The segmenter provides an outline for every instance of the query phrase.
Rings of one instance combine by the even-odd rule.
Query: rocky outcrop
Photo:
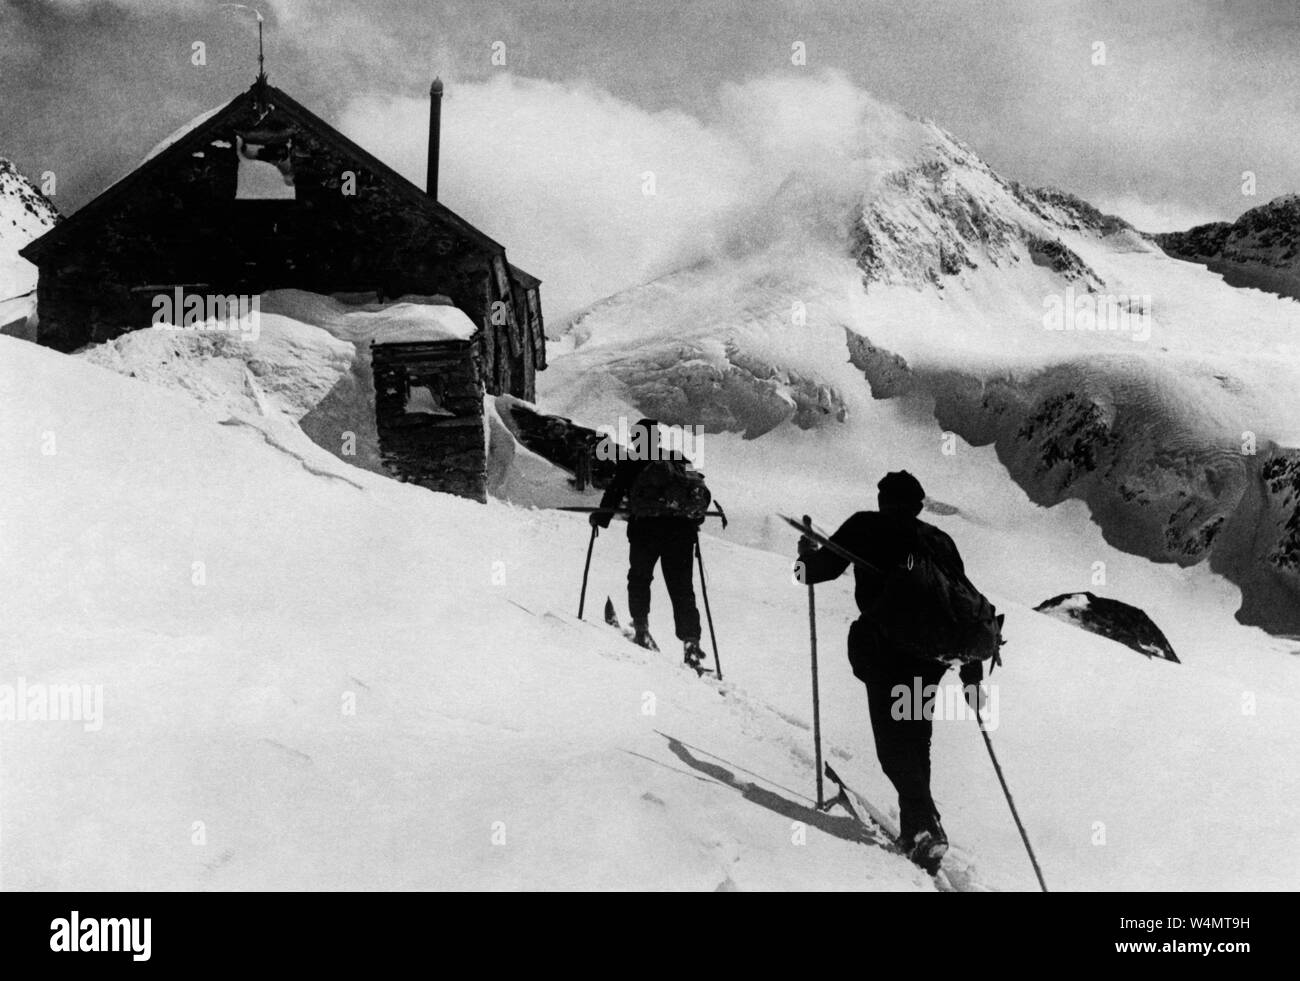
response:
[[[573,487],[578,491],[591,487],[604,490],[612,480],[616,466],[615,461],[602,459],[596,455],[597,446],[604,437],[602,433],[561,416],[541,412],[533,405],[510,396],[498,396],[496,400],[497,412],[516,440],[528,449],[571,474]]]
[[[850,363],[862,370],[868,382],[873,398],[888,399],[904,395],[911,391],[916,380],[905,359],[894,353],[875,346],[865,337],[849,328],[845,328]]]
[[[1051,238],[1030,234],[1025,241],[1033,264],[1048,268],[1069,282],[1078,282],[1089,286],[1101,284],[1101,279],[1078,255],[1056,238]]]
[[[1205,561],[1243,590],[1238,620],[1281,634],[1300,633],[1300,451],[1267,444],[1248,452],[1226,432],[1216,432],[1216,418],[1188,416],[1188,406],[1177,397],[1174,380],[1123,363],[1101,359],[1058,365],[1025,377],[982,380],[956,370],[916,372],[897,356],[849,332],[850,360],[862,370],[874,396],[886,399],[916,391],[933,396],[936,421],[974,446],[993,445],[1003,466],[1034,502],[1046,508],[1070,499],[1085,501],[1108,543],[1129,553],[1186,566]]]
[[[1163,233],[1152,236],[1166,253],[1177,258],[1203,263],[1212,271],[1221,274],[1229,285],[1259,289],[1300,300],[1300,195],[1288,194],[1246,212],[1234,222],[1218,222],[1197,226],[1183,232]]]
[[[1108,542],[1125,550],[1161,561],[1191,564],[1206,558],[1226,520],[1238,507],[1251,481],[1251,459],[1234,446],[1189,434],[1187,427],[1192,424],[1149,378],[1126,379],[1123,366],[1096,362],[1059,365],[1024,380],[985,383],[948,376],[937,380],[936,415],[941,424],[976,445],[994,444],[1000,460],[1033,501],[1047,507],[1074,498],[1088,503]]]
[[[959,142],[945,137],[930,148],[930,158],[917,165],[888,174],[883,180],[882,192],[863,205],[849,232],[849,252],[862,271],[864,284],[889,283],[944,289],[946,279],[987,266],[1009,266],[1027,259],[1058,274],[1063,281],[1096,290],[1104,285],[1100,276],[1050,230],[1063,228],[1105,235],[1135,232],[1121,219],[1105,215],[1074,196],[1050,189],[1034,190],[1002,179]]]
[[[1279,634],[1294,635],[1300,632],[1300,524],[1300,450],[1269,445],[1251,458],[1246,489],[1236,510],[1225,520],[1211,557],[1211,567],[1241,587],[1243,604],[1237,619]]]
[[[903,283],[919,287],[928,285],[943,289],[944,279],[979,267],[984,263],[998,264],[1019,261],[1016,244],[1025,237],[1024,231],[998,213],[985,199],[957,180],[955,170],[941,159],[933,159],[916,166],[887,175],[883,193],[864,205],[850,232],[849,251],[863,273],[864,282]]]
[[[1035,610],[1117,642],[1150,658],[1161,658],[1178,664],[1179,660],[1164,635],[1145,612],[1135,606],[1088,592],[1074,592],[1060,595],[1040,603]]]
[[[1044,221],[1076,231],[1090,231],[1105,236],[1136,232],[1130,224],[1117,216],[1105,214],[1089,203],[1070,193],[1051,187],[1033,188],[1010,181],[1011,189],[1016,198],[1028,209]]]
[[[701,347],[679,346],[646,353],[643,357],[610,363],[609,370],[629,387],[629,393],[639,410],[668,425],[701,426],[706,433],[739,432],[747,439],[755,439],[789,420],[804,430],[846,419],[847,410],[842,397],[834,388],[748,353],[734,342],[726,343],[721,358]]]

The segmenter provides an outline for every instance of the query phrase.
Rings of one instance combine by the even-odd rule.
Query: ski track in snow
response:
[[[220,425],[231,427],[240,427],[250,429],[257,433],[268,445],[295,460],[310,474],[331,480],[341,481],[359,490],[363,490],[362,485],[345,477],[340,474],[314,466],[302,456],[281,443],[269,433],[245,419],[229,418],[221,421]]]

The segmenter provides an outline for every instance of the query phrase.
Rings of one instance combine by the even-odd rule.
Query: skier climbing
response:
[[[642,419],[632,431],[638,435],[626,457],[618,460],[613,479],[602,498],[599,510],[589,517],[593,527],[607,528],[617,508],[627,500],[629,553],[628,600],[635,642],[647,647],[653,646],[648,627],[651,599],[651,584],[656,563],[660,564],[673,608],[676,635],[683,644],[685,662],[695,667],[702,660],[700,615],[695,600],[692,566],[697,535],[710,500],[702,478],[678,450],[662,448],[658,420]]]
[[[913,646],[898,642],[900,623],[907,630],[907,610],[882,611],[878,602],[884,593],[886,572],[906,563],[921,541],[933,562],[964,579],[963,563],[951,538],[939,529],[919,520],[925,494],[919,481],[905,470],[887,474],[878,484],[878,510],[854,513],[830,538],[831,542],[875,568],[855,565],[855,598],[862,616],[851,625],[848,638],[849,656],[855,675],[866,684],[870,717],[879,763],[899,794],[900,846],[911,860],[933,874],[949,846],[930,789],[931,714],[936,687],[950,665],[946,661],[920,656]],[[850,564],[847,558],[802,536],[796,573],[801,582],[809,585],[838,578]],[[983,677],[982,661],[974,660],[962,664],[961,679],[972,707],[980,697],[979,684]],[[924,696],[921,718],[912,718],[913,711],[894,712],[897,685],[910,693],[918,684]]]

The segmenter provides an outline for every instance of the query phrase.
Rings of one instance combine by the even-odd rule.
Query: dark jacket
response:
[[[855,599],[860,611],[866,615],[883,590],[883,574],[903,562],[919,537],[923,535],[931,552],[940,563],[963,575],[965,566],[951,537],[937,527],[905,514],[864,511],[853,515],[831,536],[831,540],[860,559],[875,566],[875,571],[855,565]],[[855,676],[867,683],[869,692],[874,688],[889,693],[901,677],[919,670],[911,658],[899,659],[900,655],[885,642],[877,626],[864,615],[851,625],[848,640],[848,656]],[[845,571],[850,562],[823,547],[803,557],[805,583],[812,584],[835,579]],[[984,675],[983,663],[976,661],[963,664],[959,673],[964,686],[978,685]],[[947,666],[930,664],[920,670],[926,684],[937,684]]]
[[[602,496],[600,503],[601,512],[595,515],[595,521],[607,529],[617,508],[621,505],[636,479],[649,461],[637,459],[620,459],[616,464],[614,477]],[[703,518],[698,519],[670,516],[646,516],[628,515],[629,525],[643,526],[648,529],[652,526],[665,532],[693,532],[703,524]],[[659,459],[671,459],[689,462],[685,456],[676,451],[659,451]]]
[[[946,533],[934,526],[905,514],[862,511],[851,516],[831,537],[831,541],[876,567],[877,572],[855,565],[855,597],[859,610],[866,613],[883,588],[883,573],[899,565],[915,545],[918,535],[923,535],[938,561],[960,573],[964,573],[964,567],[954,542]],[[848,561],[823,547],[804,557],[805,583],[812,584],[833,580],[841,575],[849,565]]]

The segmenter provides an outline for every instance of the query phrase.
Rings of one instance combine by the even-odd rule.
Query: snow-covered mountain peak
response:
[[[960,279],[986,266],[1004,268],[1026,263],[1046,268],[1062,281],[1088,290],[1101,289],[1106,283],[1061,236],[1066,233],[1113,239],[1112,246],[1144,251],[1153,249],[1124,220],[1107,215],[1073,195],[1053,188],[1034,189],[1006,179],[994,171],[969,147],[930,123],[927,140],[917,149],[913,164],[889,173],[864,197],[850,246],[868,284],[874,282],[943,289],[953,276]]]
[[[1058,280],[1088,289],[1102,288],[1104,281],[1061,237],[1069,233],[1109,240],[1112,248],[1148,252],[1155,248],[1120,218],[1109,216],[1071,194],[1051,188],[1033,189],[1001,177],[973,149],[931,121],[916,119],[886,105],[874,102],[860,106],[846,130],[827,134],[815,153],[802,149],[760,155],[759,172],[782,175],[768,197],[759,190],[723,218],[722,247],[713,258],[723,261],[820,247],[856,263],[866,284],[898,284],[939,290],[979,269],[1039,265]]]
[[[46,196],[8,160],[0,156],[0,301],[30,292],[36,285],[36,268],[19,256],[18,251],[53,226],[59,219],[58,212]]]
[[[665,422],[760,438],[786,424],[819,432],[865,426],[874,400],[906,400],[911,412],[934,419],[893,435],[883,469],[961,469],[961,451],[935,459],[942,438],[995,447],[998,459],[1034,502],[1048,507],[1072,498],[1088,503],[1108,542],[1149,558],[1189,565],[1208,559],[1243,590],[1242,618],[1286,633],[1300,630],[1300,567],[1293,535],[1300,422],[1289,394],[1300,384],[1300,311],[1291,302],[1232,288],[1203,269],[1167,257],[1147,236],[1064,190],[1026,187],[995,172],[974,151],[936,126],[878,106],[868,116],[881,127],[855,126],[852,139],[833,139],[826,157],[790,171],[771,196],[756,199],[725,250],[649,283],[604,299],[561,326],[571,350],[560,350],[538,385],[559,410],[593,422],[618,410],[654,415]],[[1257,234],[1285,247],[1274,222],[1296,204],[1270,204]],[[863,441],[884,439],[875,424],[860,431]]]

